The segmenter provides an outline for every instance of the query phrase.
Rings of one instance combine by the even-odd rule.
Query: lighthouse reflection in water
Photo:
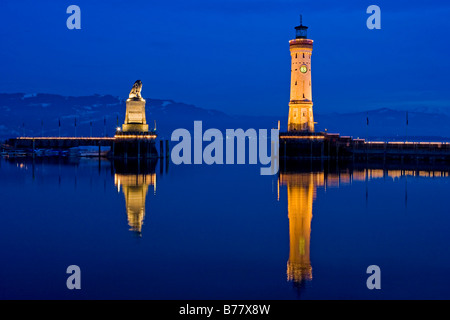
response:
[[[388,168],[374,164],[339,164],[332,162],[280,163],[280,173],[275,176],[261,176],[258,166],[247,165],[235,166],[171,166],[170,173],[165,159],[154,161],[112,161],[92,159],[37,158],[0,159],[0,193],[2,197],[0,220],[0,240],[3,265],[0,269],[0,299],[71,299],[75,293],[65,288],[67,266],[74,264],[81,267],[83,288],[76,297],[108,299],[291,299],[378,298],[450,298],[447,271],[450,267],[448,198],[449,168],[436,166],[419,168],[412,165]],[[380,266],[382,274],[382,289],[375,292],[366,288],[367,267],[373,264]],[[430,271],[423,277],[424,269]]]
[[[287,280],[300,284],[305,281],[312,279],[312,270],[310,258],[310,248],[311,222],[313,214],[313,202],[316,195],[316,187],[320,180],[323,184],[323,175],[316,173],[293,173],[281,172],[279,176],[279,181],[280,185],[287,186],[289,229],[290,244],[289,257],[287,265]]]

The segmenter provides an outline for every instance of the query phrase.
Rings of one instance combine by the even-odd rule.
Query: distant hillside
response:
[[[25,135],[30,136],[54,136],[59,134],[59,123],[61,123],[61,136],[73,136],[75,132],[75,117],[77,123],[76,132],[77,136],[89,136],[92,130],[92,136],[113,135],[116,127],[123,123],[125,114],[125,99],[108,95],[96,95],[76,97],[47,94],[33,94],[16,93],[12,94],[0,94],[0,138],[6,138]],[[366,112],[346,113],[315,114],[316,131],[327,131],[355,137],[369,137],[382,139],[393,138],[403,138],[407,133],[410,138],[414,136],[420,139],[442,139],[450,136],[450,115],[442,113],[438,113],[424,109],[408,112],[409,125],[406,133],[406,112],[384,108]],[[234,116],[215,110],[199,108],[193,105],[167,100],[146,98],[147,123],[153,128],[155,120],[159,136],[169,138],[172,131],[178,128],[192,129],[194,120],[202,120],[204,129],[214,127],[222,130],[228,128],[243,128],[268,129],[277,127],[277,121],[281,119],[281,129],[286,130],[288,106],[284,115],[270,117],[266,116]],[[367,116],[370,120],[367,127]]]
[[[330,132],[334,132],[361,138],[366,138],[368,135],[370,139],[381,138],[390,139],[395,138],[402,139],[407,135],[409,138],[414,137],[424,140],[436,139],[438,138],[442,140],[443,137],[450,138],[450,118],[449,114],[428,112],[425,108],[420,111],[408,111],[408,117],[406,111],[402,111],[385,108],[381,108],[375,110],[351,113],[342,113],[320,114],[316,115],[317,129],[321,131],[326,129]],[[408,118],[408,126],[406,124]]]
[[[126,103],[124,99],[107,95],[97,95],[77,97],[63,96],[51,94],[32,94],[17,93],[13,94],[0,94],[0,137],[41,135],[50,136],[59,135],[59,123],[61,123],[61,136],[73,136],[75,132],[75,120],[77,124],[76,131],[78,136],[90,136],[92,124],[92,136],[103,136],[105,133],[110,136],[114,134],[115,128],[123,123],[125,115]],[[146,98],[146,115],[149,126],[153,128],[156,120],[157,129],[160,135],[169,136],[172,131],[177,128],[191,128],[194,120],[202,120],[205,128],[210,127],[222,128],[228,125],[234,126],[239,125],[244,127],[255,125],[255,128],[275,127],[277,123],[273,118],[267,117],[252,118],[231,116],[219,111],[199,108],[193,105],[175,102],[176,101]]]

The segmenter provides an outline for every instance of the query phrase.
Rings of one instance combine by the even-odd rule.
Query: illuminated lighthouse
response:
[[[288,131],[293,132],[297,131],[304,132],[314,132],[314,125],[311,80],[311,59],[313,44],[313,40],[307,39],[307,31],[308,27],[302,25],[302,18],[300,15],[300,25],[295,27],[296,33],[296,38],[289,41],[291,57],[291,83],[289,109],[288,126]]]

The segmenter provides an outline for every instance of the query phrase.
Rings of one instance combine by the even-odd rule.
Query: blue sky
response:
[[[361,111],[384,107],[407,109],[423,107],[450,109],[449,81],[450,65],[449,55],[450,3],[443,1],[340,1],[239,0],[159,1],[21,1],[1,0],[0,5],[0,92],[40,92],[70,95],[110,94],[126,98],[135,79],[143,80],[143,97],[180,101],[233,114],[281,115],[287,113],[289,99],[290,59],[288,41],[295,36],[294,28],[299,22],[299,13],[303,14],[303,23],[309,27],[308,35],[314,42],[312,69],[314,111],[320,113]],[[81,30],[69,30],[66,26],[66,7],[76,3],[81,9]],[[371,3],[381,7],[381,30],[370,30],[366,28],[367,8]]]

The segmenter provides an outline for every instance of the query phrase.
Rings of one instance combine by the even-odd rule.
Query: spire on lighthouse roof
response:
[[[302,25],[302,15],[300,15],[300,25],[295,27],[296,33],[296,39],[307,39],[307,31],[308,27]]]

